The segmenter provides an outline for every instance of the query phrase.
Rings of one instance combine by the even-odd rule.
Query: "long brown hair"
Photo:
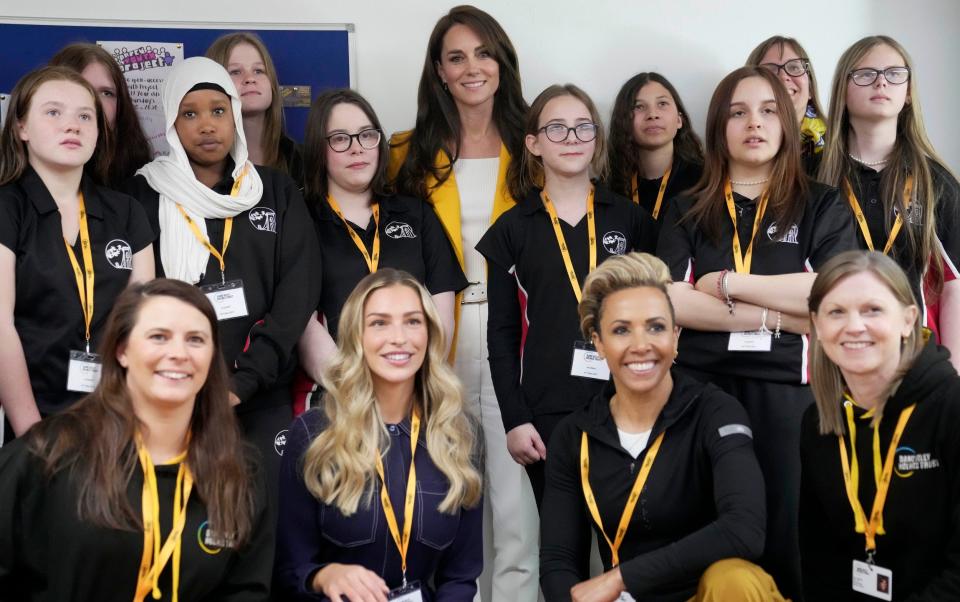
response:
[[[495,95],[492,119],[507,150],[515,160],[524,149],[522,127],[527,106],[522,95],[517,54],[509,38],[498,22],[486,12],[469,5],[461,5],[453,8],[437,22],[430,36],[418,90],[418,110],[414,129],[408,140],[403,140],[400,144],[409,144],[409,149],[398,173],[395,184],[400,193],[424,199],[429,198],[432,191],[427,189],[426,183],[428,176],[434,178],[438,187],[452,175],[452,167],[458,158],[462,132],[458,109],[450,93],[446,91],[437,71],[445,35],[455,24],[467,25],[480,39],[499,65],[499,86]],[[441,150],[451,159],[448,165],[435,165],[436,154]],[[518,161],[513,160],[509,167],[509,174],[519,169]]]
[[[803,213],[809,185],[802,168],[800,156],[799,127],[793,116],[792,103],[784,86],[766,68],[749,66],[739,68],[723,78],[714,92],[708,109],[706,127],[706,153],[703,175],[690,192],[697,201],[684,219],[690,219],[701,228],[714,243],[718,243],[723,221],[728,219],[724,198],[724,186],[729,177],[729,150],[726,132],[732,98],[739,83],[748,77],[760,77],[768,83],[773,91],[783,136],[780,147],[773,159],[773,168],[767,190],[769,194],[769,208],[776,223],[789,225],[798,222]]]
[[[327,122],[335,106],[344,103],[354,105],[361,109],[375,129],[381,132],[377,167],[370,185],[370,189],[375,197],[382,197],[388,194],[387,167],[389,159],[387,141],[380,122],[372,107],[366,99],[358,93],[349,89],[338,89],[321,93],[313,102],[307,121],[304,148],[304,162],[305,180],[304,197],[311,203],[325,202],[328,190],[327,155],[329,147],[327,139]]]
[[[841,186],[845,179],[852,181],[857,178],[857,163],[850,157],[849,138],[853,133],[847,108],[847,89],[850,73],[869,51],[879,45],[887,45],[899,54],[910,71],[908,82],[908,101],[898,115],[896,139],[886,167],[881,171],[880,196],[884,206],[887,232],[891,228],[894,212],[900,215],[911,215],[903,200],[903,192],[907,177],[913,175],[912,205],[916,202],[921,208],[922,224],[920,228],[904,227],[909,257],[919,274],[925,274],[928,266],[931,270],[929,282],[935,295],[941,293],[944,277],[942,261],[929,261],[937,250],[936,227],[936,205],[945,192],[935,183],[933,162],[946,169],[946,165],[936,152],[928,138],[922,116],[913,61],[904,48],[895,40],[887,36],[868,36],[856,42],[840,56],[833,79],[828,129],[832,134],[827,144],[817,178],[832,186]]]
[[[812,109],[817,117],[826,120],[826,115],[820,105],[816,78],[813,66],[808,54],[800,43],[795,38],[778,35],[774,35],[762,42],[750,52],[746,62],[746,66],[760,66],[762,59],[771,47],[777,47],[782,58],[784,50],[788,45],[799,57],[807,60],[807,68],[806,75],[808,76],[810,97],[807,102],[807,110]],[[804,115],[798,116],[798,122]]]
[[[79,73],[69,68],[47,66],[29,72],[18,81],[11,94],[7,113],[0,138],[0,186],[12,182],[20,178],[29,165],[27,143],[19,138],[19,126],[26,118],[34,95],[42,84],[53,81],[66,81],[82,87],[89,93],[94,101],[98,133],[97,139],[93,154],[83,169],[99,183],[107,182],[110,163],[111,134],[105,124],[104,114],[94,89]]]
[[[910,284],[905,273],[894,260],[877,251],[870,252],[854,250],[842,253],[832,258],[821,267],[811,288],[808,305],[812,321],[814,320],[826,295],[845,279],[858,273],[869,272],[887,287],[902,307],[917,306]],[[814,394],[820,419],[820,434],[844,434],[845,429],[841,405],[846,385],[840,369],[828,356],[818,338],[814,322],[811,332],[811,388]],[[921,351],[925,343],[920,319],[916,319],[910,335],[902,342],[900,360],[896,373],[878,402],[873,420],[874,428],[880,422],[886,401],[899,385]]]
[[[136,171],[152,159],[151,150],[138,118],[130,96],[126,80],[116,60],[106,51],[96,44],[84,43],[75,43],[64,47],[51,58],[49,65],[68,67],[80,73],[91,64],[96,63],[102,65],[108,72],[116,90],[117,110],[109,141],[110,145],[109,153],[111,158],[105,184],[115,187],[132,177]]]
[[[282,100],[279,85],[277,71],[267,48],[259,36],[251,32],[234,32],[218,37],[207,50],[205,56],[219,63],[226,69],[233,49],[240,44],[247,44],[253,46],[261,56],[271,86],[272,98],[271,103],[266,112],[261,143],[263,154],[263,165],[275,168],[289,173],[290,167],[279,149],[280,141],[284,131]]]
[[[607,166],[606,141],[603,127],[599,113],[594,103],[587,93],[575,85],[568,83],[561,85],[556,84],[548,87],[537,96],[527,113],[523,131],[524,136],[530,135],[537,136],[540,128],[539,118],[547,104],[553,99],[564,96],[570,96],[582,102],[587,108],[593,121],[597,126],[594,151],[590,166],[593,177],[602,180],[607,176]],[[508,173],[507,183],[511,193],[515,199],[521,199],[534,189],[544,187],[544,166],[541,158],[534,155],[524,146],[522,159],[518,162],[522,168],[513,173]]]
[[[613,107],[609,129],[608,155],[609,177],[607,181],[608,187],[615,192],[629,198],[633,192],[631,182],[639,167],[639,147],[635,141],[633,125],[636,96],[644,86],[651,82],[657,82],[667,89],[677,108],[683,124],[673,139],[673,157],[675,162],[679,159],[691,164],[702,164],[704,159],[702,142],[694,130],[688,113],[675,87],[661,74],[654,72],[642,72],[635,75],[625,82],[618,93]]]
[[[214,353],[207,379],[197,395],[190,426],[191,435],[186,460],[194,476],[198,494],[204,503],[211,523],[217,531],[232,534],[238,543],[246,541],[251,533],[254,510],[254,488],[250,465],[246,462],[239,428],[229,402],[229,375],[220,352],[217,319],[209,300],[195,287],[173,279],[157,279],[146,283],[131,285],[118,296],[106,324],[101,346],[102,376],[96,390],[68,410],[39,422],[27,434],[29,449],[42,460],[48,476],[68,470],[78,485],[77,510],[79,518],[107,528],[134,530],[141,528],[141,517],[129,504],[127,488],[138,463],[134,439],[140,423],[133,410],[126,383],[126,371],[117,360],[117,352],[125,344],[138,320],[141,308],[152,297],[171,297],[194,307],[206,317],[211,326]]]

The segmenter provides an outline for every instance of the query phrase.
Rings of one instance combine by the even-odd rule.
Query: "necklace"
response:
[[[889,157],[884,158],[876,161],[866,161],[861,158],[855,156],[851,153],[849,153],[849,157],[854,160],[864,165],[872,167],[879,166],[885,164],[889,161]]]
[[[752,181],[739,181],[731,179],[731,183],[736,185],[745,186],[754,186],[758,185],[763,184],[769,181],[769,177],[761,179]]]

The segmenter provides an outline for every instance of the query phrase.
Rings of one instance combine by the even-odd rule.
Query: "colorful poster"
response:
[[[167,74],[173,66],[183,61],[184,57],[183,43],[138,42],[128,41],[100,41],[97,43],[116,59],[126,79],[132,101],[137,112],[140,122],[151,148],[153,156],[166,155],[169,151],[165,135],[163,108],[161,102],[161,88]]]

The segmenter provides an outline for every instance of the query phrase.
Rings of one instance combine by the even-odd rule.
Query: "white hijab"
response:
[[[195,237],[186,220],[177,208],[178,203],[190,217],[203,235],[207,236],[205,219],[222,219],[235,216],[255,206],[261,199],[263,188],[258,172],[248,160],[248,152],[243,129],[239,96],[229,75],[221,65],[206,57],[192,57],[185,60],[171,70],[163,86],[162,95],[167,139],[170,149],[170,155],[158,157],[136,172],[145,177],[150,186],[159,193],[160,258],[166,276],[194,284],[198,282],[204,273],[210,254],[206,247]],[[219,194],[199,181],[196,177],[174,126],[182,99],[198,83],[212,83],[222,88],[230,97],[236,133],[230,154],[236,164],[231,175],[236,180],[245,169],[245,174],[235,196]]]

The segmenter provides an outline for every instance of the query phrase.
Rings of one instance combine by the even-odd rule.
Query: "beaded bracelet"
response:
[[[728,280],[730,274],[729,270],[723,270],[719,279],[719,283],[722,297],[728,308],[729,314],[733,316],[735,309],[735,300],[729,295]]]
[[[782,317],[782,312],[778,311],[777,314],[777,320],[775,329],[774,334],[774,338],[779,339],[781,335]]]

